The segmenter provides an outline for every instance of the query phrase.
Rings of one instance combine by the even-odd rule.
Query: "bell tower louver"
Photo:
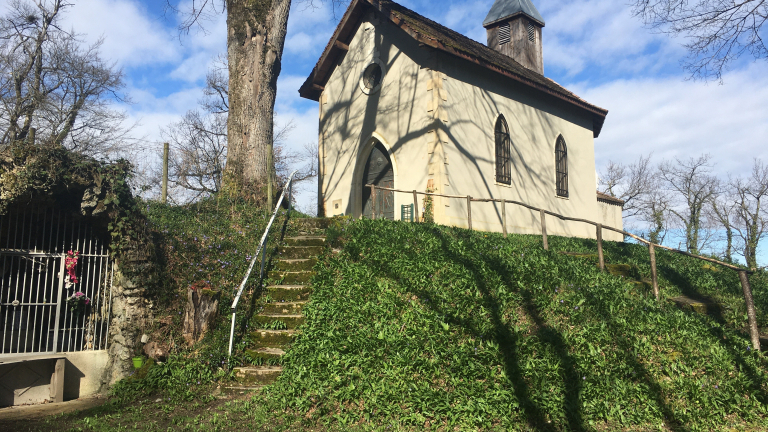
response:
[[[487,31],[487,45],[491,48],[500,52],[512,58],[525,67],[543,75],[542,30],[545,24],[542,17],[530,0],[496,0],[483,23]]]

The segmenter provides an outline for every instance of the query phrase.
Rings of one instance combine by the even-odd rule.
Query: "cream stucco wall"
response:
[[[622,208],[619,206],[602,202],[597,202],[599,219],[598,222],[605,226],[615,227],[613,228],[623,229]],[[614,241],[623,241],[624,235],[607,230],[603,233],[604,239]]]
[[[483,68],[419,45],[415,40],[388,22],[380,22],[368,14],[349,44],[349,51],[335,68],[320,98],[320,123],[319,152],[321,179],[318,203],[323,203],[326,217],[342,213],[360,217],[363,165],[376,139],[389,150],[397,189],[425,191],[430,178],[438,193],[515,200],[565,215],[601,222],[608,213],[598,209],[595,192],[596,185],[592,120],[588,113]],[[501,113],[509,125],[512,144],[512,185],[495,183],[494,124]],[[434,205],[436,223],[467,227],[466,200],[438,198]],[[569,198],[556,197],[554,143],[561,134],[568,145]],[[540,233],[539,215],[524,208],[507,204],[506,209],[508,231],[522,233]],[[473,229],[501,232],[501,204],[472,203]],[[594,226],[547,218],[548,233],[555,235],[595,237]],[[367,94],[360,88],[360,78],[366,66],[376,61],[384,68],[385,73],[380,90]],[[395,193],[395,218],[399,218],[401,204],[412,203],[412,195]]]
[[[360,26],[349,45],[349,51],[339,63],[326,85],[320,100],[320,125],[319,152],[321,181],[319,203],[324,203],[326,216],[341,214],[361,216],[362,174],[365,162],[376,140],[380,141],[388,151],[394,168],[395,188],[424,190],[427,182],[428,156],[423,136],[431,128],[431,120],[426,109],[429,95],[425,89],[430,72],[420,67],[428,61],[429,54],[412,43],[413,39],[391,26],[384,26],[369,14]],[[369,94],[362,92],[360,78],[365,68],[374,61],[378,61],[384,70],[381,88]],[[395,217],[399,218],[400,204],[413,201],[402,194],[395,194]]]

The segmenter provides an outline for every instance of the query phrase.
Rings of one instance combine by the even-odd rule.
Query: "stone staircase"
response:
[[[275,282],[266,287],[264,307],[255,316],[252,321],[259,323],[259,329],[252,332],[250,336],[252,344],[246,352],[258,365],[245,366],[235,368],[235,377],[239,385],[226,387],[227,393],[243,393],[256,390],[267,384],[273,383],[282,372],[281,359],[294,340],[304,319],[302,311],[312,291],[309,281],[314,274],[313,268],[319,255],[326,249],[325,229],[328,225],[329,219],[294,219],[300,235],[284,238],[284,245],[278,249],[278,254],[273,260],[273,267],[268,274],[268,280]]]

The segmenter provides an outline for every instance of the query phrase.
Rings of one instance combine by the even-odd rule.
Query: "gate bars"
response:
[[[507,203],[521,206],[540,213],[540,218],[543,248],[549,250],[546,223],[546,214],[567,221],[581,222],[595,226],[600,270],[604,270],[604,263],[602,243],[602,229],[608,230],[628,236],[648,246],[650,258],[653,293],[657,300],[660,298],[657,276],[655,248],[659,248],[722,266],[735,271],[738,273],[747,309],[749,333],[753,349],[760,351],[760,338],[757,326],[756,313],[748,276],[754,272],[718,260],[693,254],[676,249],[656,244],[628,232],[589,220],[569,217],[520,202],[512,200],[481,198],[474,198],[470,196],[448,195],[424,192],[419,192],[415,190],[409,191],[382,187],[367,183],[366,187],[370,187],[372,197],[376,196],[376,190],[413,194],[414,206],[418,206],[417,195],[434,196],[466,200],[467,206],[468,227],[472,231],[472,223],[471,202],[485,202],[502,203],[502,228],[505,238],[507,234],[505,211],[505,207]],[[375,216],[375,200],[373,200],[374,208],[372,212]]]
[[[93,228],[54,209],[38,211],[34,210],[13,212],[0,217],[0,333],[0,355],[13,355],[33,353],[51,353],[106,349],[111,305],[111,286],[113,271],[106,244],[94,234]],[[78,282],[67,284],[65,262],[68,250],[80,252],[75,271]],[[66,300],[77,292],[82,292],[90,303],[81,309],[73,309]]]

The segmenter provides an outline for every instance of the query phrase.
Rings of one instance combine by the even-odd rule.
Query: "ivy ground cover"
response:
[[[594,251],[594,240],[553,238],[551,251],[544,251],[539,236],[500,236],[433,225],[363,220],[336,229],[342,251],[319,262],[302,336],[286,356],[282,379],[263,395],[264,402],[294,415],[307,425],[412,430],[732,430],[768,428],[766,356],[752,351],[742,330],[725,319],[685,312],[665,301],[656,301],[644,286],[599,271],[590,260],[564,255],[558,251]],[[701,263],[660,252],[662,291],[665,296],[696,287],[711,290],[723,283],[722,298],[734,297],[740,286],[735,276],[701,267]],[[642,274],[645,249],[639,246],[614,244],[607,246],[607,261],[634,262]],[[753,277],[753,289],[765,292],[764,279]],[[757,314],[765,317],[764,301]]]

